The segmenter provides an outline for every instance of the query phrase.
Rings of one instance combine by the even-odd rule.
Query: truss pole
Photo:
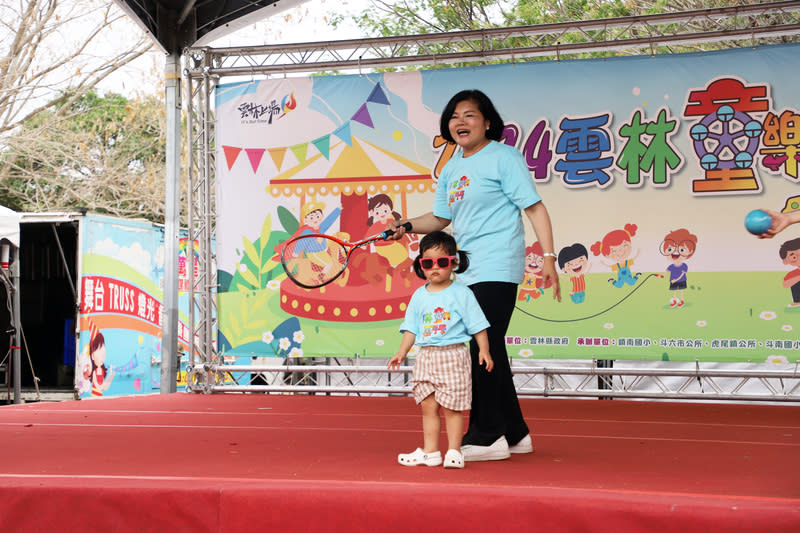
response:
[[[180,185],[180,54],[172,53],[166,57],[165,73],[166,129],[166,192],[164,244],[165,248],[164,301],[162,313],[161,373],[160,392],[164,394],[176,392],[178,349],[178,245]]]

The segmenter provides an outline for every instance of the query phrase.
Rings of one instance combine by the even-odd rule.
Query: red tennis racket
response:
[[[330,235],[318,234],[310,234],[298,236],[286,242],[281,250],[281,263],[287,275],[295,284],[309,289],[322,287],[336,280],[346,269],[350,258],[356,249],[364,247],[376,241],[384,240],[393,234],[393,230],[387,230],[381,233],[353,243],[346,242]],[[411,224],[407,222],[402,225],[407,231],[411,231]]]

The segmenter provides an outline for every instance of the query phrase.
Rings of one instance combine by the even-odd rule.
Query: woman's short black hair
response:
[[[448,256],[458,256],[458,265],[454,272],[459,273],[465,272],[469,265],[468,252],[457,250],[457,245],[455,239],[448,233],[441,231],[434,231],[424,236],[421,240],[419,246],[419,254],[415,259],[413,263],[414,271],[419,278],[426,279],[423,271],[421,267],[420,261],[425,251],[432,248],[442,248]]]
[[[490,123],[489,128],[486,132],[486,137],[491,140],[498,141],[501,139],[504,128],[503,120],[486,94],[479,90],[475,89],[461,91],[452,97],[445,107],[440,117],[440,133],[443,138],[451,143],[456,143],[449,131],[449,121],[453,114],[458,103],[468,100],[474,101],[477,105],[479,110],[486,120]]]

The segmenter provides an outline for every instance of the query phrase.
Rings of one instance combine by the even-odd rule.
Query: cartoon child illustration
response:
[[[311,265],[312,271],[304,275],[308,279],[313,278],[313,273],[317,273],[323,278],[327,270],[341,264],[337,255],[343,252],[337,247],[332,249],[328,248],[328,239],[317,238],[319,239],[302,239],[293,249],[293,257],[299,257],[305,254],[312,259],[313,264],[306,262],[303,266],[307,267]],[[323,217],[324,203],[314,201],[302,204],[301,211],[302,224],[287,241],[298,236],[325,233],[337,219],[342,211],[339,207],[332,210],[327,217]],[[273,248],[278,255],[275,259],[279,257],[284,244],[282,243]],[[345,234],[336,234],[346,240],[350,237]]]
[[[684,262],[695,253],[698,238],[683,227],[668,233],[665,237],[660,247],[660,254],[671,258],[671,264],[667,266],[666,271],[669,275],[670,284],[668,289],[674,292],[670,302],[670,308],[679,308],[685,306],[684,295],[687,284],[688,265]]]
[[[339,207],[333,209],[323,220],[323,212],[325,208],[325,204],[321,202],[316,202],[312,201],[304,204],[301,208],[301,214],[302,224],[292,237],[318,233],[325,233],[338,218],[341,212]],[[302,250],[296,248],[297,251],[305,251],[309,253],[324,251],[325,247],[324,244],[309,240],[304,246]]]
[[[368,200],[368,209],[369,217],[366,224],[369,226],[368,235],[372,235],[383,232],[390,221],[400,219],[401,215],[393,210],[393,203],[390,197],[385,194],[379,194],[372,197]],[[396,267],[405,261],[409,260],[409,255],[407,246],[408,238],[404,237],[403,239],[392,241],[378,241],[374,244],[376,253],[385,258],[392,267]]]
[[[526,248],[526,254],[523,280],[520,286],[518,297],[518,301],[524,300],[528,302],[532,299],[537,299],[544,293],[544,289],[549,287],[551,283],[544,286],[542,275],[542,271],[544,262],[543,249],[538,241],[527,247]]]
[[[633,275],[631,269],[640,252],[638,249],[632,256],[632,247],[631,238],[636,234],[637,226],[633,224],[626,224],[624,229],[613,230],[604,236],[602,240],[592,245],[591,250],[595,256],[602,256],[613,261],[612,263],[600,262],[604,265],[617,272],[617,279],[609,278],[608,281],[618,288],[622,288],[626,284],[634,285],[638,280],[640,273]]]
[[[92,324],[91,331],[91,338],[89,346],[89,355],[91,363],[90,373],[91,389],[91,396],[96,397],[103,396],[104,392],[110,387],[114,376],[114,368],[109,369],[105,364],[106,354],[105,342],[102,333]]]
[[[779,249],[779,254],[783,264],[796,267],[791,271],[784,277],[783,283],[783,287],[790,289],[792,296],[792,301],[787,307],[800,307],[800,237],[784,242]]]
[[[569,278],[572,284],[572,290],[569,294],[572,301],[577,304],[584,302],[586,289],[585,274],[589,271],[591,264],[588,260],[588,251],[581,243],[575,243],[572,245],[561,249],[558,255],[558,264],[561,269]]]

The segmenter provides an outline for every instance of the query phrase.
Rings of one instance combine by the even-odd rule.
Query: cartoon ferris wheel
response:
[[[694,142],[694,149],[700,160],[700,166],[706,170],[741,168],[742,169],[751,167],[759,145],[759,139],[763,131],[761,123],[752,119],[746,113],[735,110],[731,105],[722,105],[716,112],[708,115],[690,129],[690,135]]]

